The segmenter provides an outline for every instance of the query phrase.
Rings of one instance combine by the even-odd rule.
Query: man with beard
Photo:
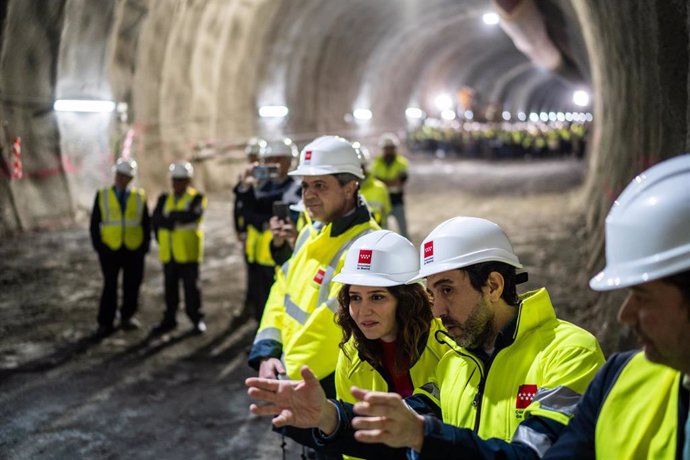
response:
[[[618,314],[619,322],[631,327],[639,338],[643,349],[614,355],[596,376],[579,404],[577,414],[560,439],[547,454],[549,459],[592,458],[603,459],[616,458],[690,459],[690,419],[688,415],[690,380],[690,218],[690,155],[686,154],[663,162],[643,172],[632,181],[615,202],[606,220],[606,267],[590,281],[590,287],[599,291],[629,288],[629,293]]]
[[[270,404],[251,407],[253,414],[277,415],[272,422],[277,426],[315,427],[315,443],[324,449],[369,458],[399,457],[401,447],[414,458],[539,458],[554,442],[569,422],[578,399],[605,360],[595,338],[585,330],[557,318],[545,288],[518,295],[515,286],[526,280],[526,274],[516,272],[522,267],[505,233],[493,222],[473,217],[457,217],[440,224],[421,244],[419,278],[426,278],[427,288],[434,297],[434,314],[442,319],[449,333],[437,335],[436,339],[448,344],[449,350],[438,364],[435,384],[424,385],[403,402],[399,395],[353,389],[352,394],[360,400],[354,407],[313,396],[319,391],[309,370],[302,369],[303,382],[280,382],[248,378],[249,395]]]

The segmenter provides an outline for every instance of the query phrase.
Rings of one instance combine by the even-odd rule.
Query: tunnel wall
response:
[[[653,164],[666,158],[686,152],[690,146],[688,138],[688,71],[689,53],[688,30],[688,7],[686,2],[677,0],[648,2],[640,0],[625,2],[625,8],[616,2],[605,2],[594,0],[574,1],[592,65],[592,75],[595,91],[595,126],[590,148],[590,157],[587,190],[587,227],[590,231],[590,261],[583,273],[585,277],[604,266],[604,219],[613,201],[634,176]],[[602,295],[592,314],[604,319],[601,336],[606,338],[609,349],[621,349],[634,345],[631,336],[622,332],[615,320],[616,306],[621,302],[621,292]]]

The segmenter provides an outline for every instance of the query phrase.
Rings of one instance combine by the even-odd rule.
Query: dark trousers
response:
[[[185,312],[194,325],[203,318],[203,314],[201,310],[201,296],[199,274],[199,263],[194,262],[190,263],[184,263],[170,262],[164,264],[164,280],[166,311],[165,312],[163,322],[167,324],[177,324],[176,315],[179,303],[179,285],[181,279],[184,290]]]
[[[274,282],[275,271],[275,267],[262,265],[255,263],[247,263],[247,297],[250,302],[249,308],[255,319],[260,323],[264,308],[269,296],[271,288]]]
[[[137,312],[140,287],[143,279],[144,269],[144,253],[122,249],[115,251],[105,251],[99,252],[99,260],[104,280],[98,315],[98,325],[108,328],[113,327],[117,308],[117,293],[119,273],[123,272],[123,302],[121,308],[121,320],[128,320]]]

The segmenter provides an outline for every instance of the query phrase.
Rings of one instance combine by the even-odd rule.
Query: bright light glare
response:
[[[509,111],[503,111],[502,113],[502,117],[504,121],[510,121],[511,117],[511,115]]]
[[[593,121],[593,117],[591,113],[586,113],[585,116],[585,120],[589,122]]]
[[[483,14],[482,19],[485,24],[490,25],[494,25],[498,24],[500,19],[499,18],[498,14],[491,12]]]
[[[451,110],[447,109],[449,110],[443,110],[441,113],[441,117],[445,120],[453,120],[456,118],[456,114],[455,111]]]
[[[78,100],[61,99],[56,100],[53,107],[55,111],[70,112],[112,112],[115,108],[115,104],[113,101],[99,100]]]
[[[546,122],[548,121],[548,113],[544,112],[540,112],[539,117],[541,121]]]
[[[445,111],[451,109],[453,105],[453,101],[451,97],[447,94],[439,94],[434,100],[436,107],[441,111]]]
[[[572,121],[573,121],[573,113],[569,112],[568,111],[565,115],[565,120],[569,122]]]
[[[416,107],[408,107],[405,112],[406,117],[412,119],[420,119],[423,117],[423,113],[421,109]]]
[[[561,122],[565,121],[565,114],[561,112],[559,112],[555,115],[557,115],[557,119],[560,123]]]
[[[472,120],[473,118],[473,112],[469,110],[468,110],[464,112],[464,117],[469,120]]]
[[[585,91],[581,90],[578,90],[573,93],[573,101],[576,105],[581,106],[583,107],[588,105],[589,103],[590,98],[589,94]]]
[[[535,122],[539,121],[539,116],[537,113],[533,112],[529,114],[529,117],[530,121]]]
[[[263,106],[259,108],[259,116],[263,118],[282,118],[286,116],[290,112],[286,106],[275,105],[277,106],[270,105],[266,105],[268,106]]]
[[[518,120],[523,121],[527,120],[526,119],[526,114],[523,112],[518,112],[517,116]]]
[[[368,120],[372,119],[373,115],[371,110],[363,108],[358,108],[353,110],[353,115],[355,119],[360,120]]]

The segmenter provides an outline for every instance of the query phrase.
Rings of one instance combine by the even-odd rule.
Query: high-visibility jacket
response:
[[[180,263],[201,262],[203,257],[203,244],[204,236],[202,227],[203,219],[203,213],[196,220],[187,223],[175,222],[172,229],[162,227],[158,228],[158,241],[160,253],[160,259],[164,264],[173,261]],[[189,211],[199,193],[195,188],[188,187],[183,195],[176,201],[174,194],[168,194],[163,207],[163,216],[167,217],[174,212],[185,212]],[[207,200],[203,195],[200,201],[202,209],[206,208]]]
[[[669,367],[653,363],[646,359],[643,352],[635,351],[614,355],[597,375],[580,402],[576,416],[563,434],[545,457],[550,459],[583,458],[608,459],[612,458],[639,459],[681,459],[685,440],[684,427],[687,420],[689,392],[682,384],[682,373]]]
[[[560,320],[556,316],[547,291],[543,289],[522,294],[515,329],[508,345],[497,350],[487,363],[470,350],[449,344],[453,351],[445,354],[437,369],[436,379],[440,387],[441,410],[443,422],[454,427],[435,425],[440,429],[425,436],[421,458],[451,458],[456,454],[448,448],[456,442],[459,449],[467,436],[487,440],[517,441],[542,455],[552,444],[548,434],[541,431],[538,425],[524,422],[536,416],[561,426],[566,426],[573,415],[577,402],[604,361],[604,357],[597,341],[590,333],[570,323]],[[490,449],[503,449],[510,444],[503,444]],[[479,451],[484,447],[475,442]]]
[[[258,229],[250,224],[246,226],[245,254],[248,263],[255,263],[266,266],[274,266],[275,263],[271,254],[270,246],[273,236],[271,231],[269,228],[263,229]]]
[[[123,245],[130,250],[140,249],[144,241],[144,231],[142,222],[146,200],[144,189],[129,188],[129,194],[126,204],[124,214],[113,188],[109,187],[99,190],[98,200],[101,218],[100,227],[100,235],[102,242],[112,250],[119,250]]]
[[[445,342],[451,350],[444,354],[438,365],[435,378],[438,389],[430,391],[428,384],[414,390],[415,394],[405,401],[418,413],[438,415],[425,417],[423,451],[415,458],[426,459],[483,458],[534,458],[542,455],[551,444],[551,436],[557,436],[571,418],[579,397],[605,360],[596,340],[590,333],[567,322],[557,319],[546,289],[541,289],[522,295],[517,318],[498,335],[496,352],[485,363],[477,354],[458,346],[447,336]],[[329,440],[319,439],[326,445],[336,446],[343,452],[367,458],[381,458],[391,455],[392,449],[371,444],[364,446],[353,441],[351,431],[347,426],[352,416],[352,407],[339,401],[336,405],[341,423],[337,431]],[[440,394],[440,412],[434,407],[436,394]],[[436,416],[442,416],[442,424]]]
[[[391,211],[392,207],[388,189],[384,183],[370,175],[368,175],[364,181],[360,185],[360,194],[362,195],[376,222],[385,229],[387,218]]]
[[[302,365],[308,365],[320,380],[334,373],[339,349],[338,344],[342,333],[333,318],[338,306],[337,295],[342,285],[332,282],[332,278],[342,269],[347,249],[356,238],[380,227],[370,216],[366,206],[357,206],[353,214],[326,225],[318,232],[313,225],[305,226],[298,236],[292,256],[281,268],[276,270],[276,279],[271,290],[249,358],[249,364],[256,368],[262,359],[270,357],[282,358],[289,379],[301,379],[299,372]],[[334,232],[334,224],[341,226],[344,221],[357,222],[338,232]]]
[[[406,158],[399,154],[396,154],[394,160],[389,164],[384,161],[383,155],[378,156],[372,161],[371,174],[376,178],[383,181],[395,180],[405,178],[407,177],[408,166],[409,162]],[[391,194],[402,193],[402,187],[388,187]]]

